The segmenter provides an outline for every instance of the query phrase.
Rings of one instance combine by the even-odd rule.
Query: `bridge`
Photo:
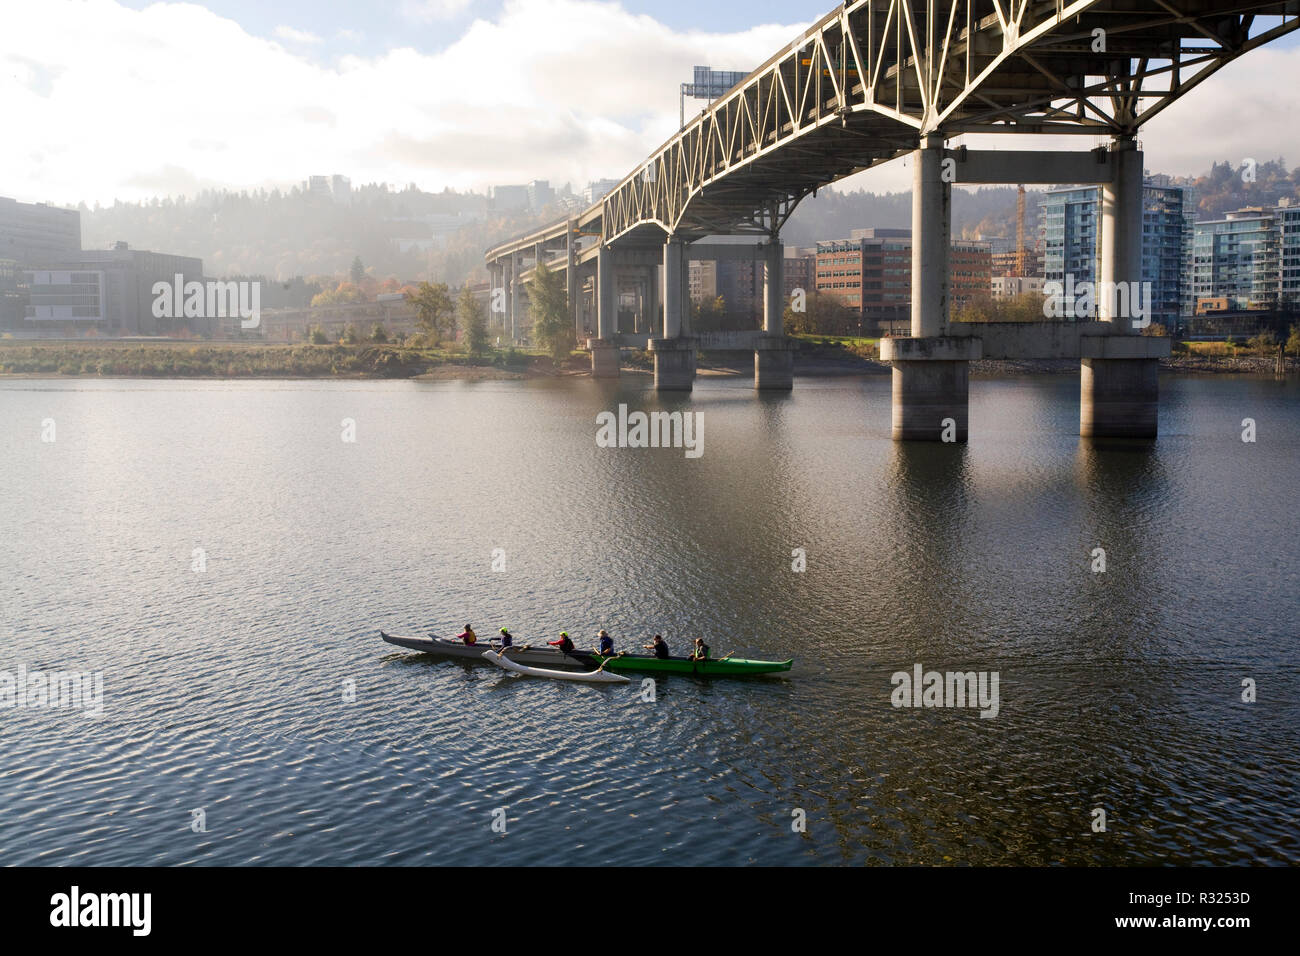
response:
[[[753,349],[756,388],[790,389],[793,377],[793,345],[784,333],[781,229],[801,199],[829,183],[906,155],[912,161],[911,336],[881,339],[881,357],[892,365],[894,438],[966,441],[969,361],[983,357],[1081,359],[1081,435],[1155,438],[1158,403],[1157,364],[1170,353],[1168,339],[1138,335],[1129,297],[1108,291],[1136,289],[1141,277],[1143,155],[1136,138],[1141,127],[1236,58],[1299,27],[1300,0],[1271,3],[1252,0],[1038,0],[855,0],[832,10],[693,119],[617,184],[601,201],[577,215],[491,247],[485,257],[510,330],[523,320],[528,282],[541,262],[564,273],[578,335],[594,323],[595,335],[586,339],[595,377],[618,376],[620,347],[645,347],[653,353],[656,389],[690,389],[699,342],[690,329],[687,262],[720,254],[707,237],[751,234],[764,265],[763,331],[713,346]],[[1097,322],[1037,323],[1014,330],[951,321],[948,296],[951,188],[954,183],[1098,184],[1101,194]],[[965,133],[1070,134],[1107,138],[1110,144],[1093,150],[1020,151],[949,149],[946,140]],[[632,287],[637,305],[631,331],[618,328],[619,284]]]

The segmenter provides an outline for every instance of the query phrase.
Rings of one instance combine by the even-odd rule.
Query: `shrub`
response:
[[[1248,341],[1247,345],[1251,349],[1262,353],[1275,351],[1278,343],[1278,337],[1270,330],[1265,330],[1260,332]]]

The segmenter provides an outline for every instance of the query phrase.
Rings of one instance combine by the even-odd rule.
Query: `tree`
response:
[[[372,342],[379,343],[388,343],[388,333],[382,324],[376,324],[372,329],[370,337]]]
[[[477,356],[487,351],[489,341],[486,311],[467,283],[462,289],[457,305],[457,313],[460,324],[466,331],[468,349],[471,354]]]
[[[724,297],[720,295],[712,299],[692,300],[692,328],[699,331],[717,331],[722,329],[723,322],[726,317],[727,309]]]
[[[796,313],[790,305],[784,311],[784,325],[787,332],[798,334],[847,335],[860,330],[860,320],[857,312],[847,306],[836,296],[812,290],[807,293],[804,311]]]
[[[974,296],[964,302],[955,312],[954,320],[961,322],[1041,322],[1047,319],[1046,296],[1037,292],[1025,292],[1013,296],[995,297],[989,292]]]
[[[311,301],[312,307],[361,303],[365,301],[365,295],[357,285],[351,282],[345,281],[339,283],[334,290],[322,292],[313,297]]]
[[[430,284],[428,281],[420,283],[412,300],[421,328],[437,341],[441,340],[444,330],[454,334],[455,326],[453,306],[448,287],[445,283]]]
[[[349,323],[344,328],[340,336],[339,343],[349,345],[354,345],[360,343],[360,336],[356,328],[353,324]]]
[[[365,267],[359,255],[354,257],[350,270],[350,278],[353,284],[360,285],[363,280],[366,276]]]
[[[1259,332],[1247,342],[1248,347],[1257,352],[1263,354],[1267,354],[1276,350],[1278,343],[1278,336],[1270,330],[1265,329]]]
[[[574,327],[570,318],[567,293],[563,278],[558,272],[553,272],[543,263],[539,263],[536,268],[534,278],[529,284],[530,307],[533,314],[533,333],[538,343],[550,352],[554,360],[558,362],[572,351],[575,343]]]
[[[1296,355],[1300,355],[1300,324],[1291,325],[1289,336],[1286,345],[1286,350],[1292,354]]]

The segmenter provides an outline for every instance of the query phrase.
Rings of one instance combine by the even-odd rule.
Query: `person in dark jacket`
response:
[[[644,649],[652,650],[656,658],[661,659],[668,659],[670,656],[668,647],[659,634],[655,634],[651,644],[643,645]]]

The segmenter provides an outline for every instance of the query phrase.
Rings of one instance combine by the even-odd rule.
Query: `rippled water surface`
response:
[[[889,378],[798,380],[793,395],[756,397],[747,379],[701,379],[690,398],[662,401],[630,375],[618,391],[587,380],[552,383],[7,381],[0,384],[0,669],[103,671],[104,711],[0,708],[0,863],[163,864],[598,863],[1298,863],[1300,761],[1300,507],[1300,389],[1294,381],[1178,377],[1162,381],[1161,438],[1152,445],[1098,447],[1077,437],[1077,376],[972,382],[969,446],[898,445],[889,440]],[[490,666],[433,660],[380,643],[376,631],[453,634],[467,621],[540,641],[566,627],[586,647],[602,625],[625,645],[661,630],[676,650],[705,633],[717,654],[796,659],[788,675],[748,680],[659,679],[648,703],[640,685],[594,686],[515,677]],[[594,415],[624,401],[634,408],[680,407],[704,415],[704,451],[597,449]],[[998,671],[1000,711],[891,707],[891,673],[924,669]],[[1242,678],[1257,682],[1258,702],[1242,703]],[[1095,547],[1106,549],[1106,573],[1089,570]],[[1256,420],[1258,441],[1240,441],[1245,417]],[[792,572],[792,549],[806,549],[807,571]],[[1094,808],[1106,810],[1107,832],[1091,832]],[[356,442],[341,441],[343,419],[355,421]],[[505,571],[492,571],[493,549],[504,549]]]

